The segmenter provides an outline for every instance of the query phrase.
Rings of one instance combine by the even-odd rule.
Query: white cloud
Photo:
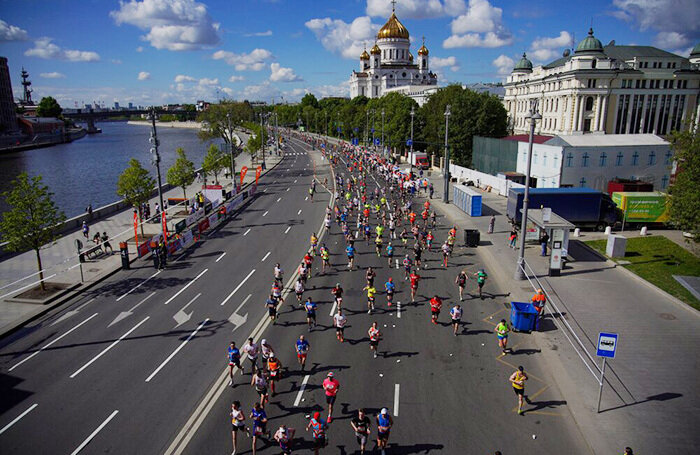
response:
[[[561,31],[558,37],[537,37],[532,43],[528,54],[533,61],[543,62],[552,60],[558,58],[562,55],[562,49],[573,47],[573,38],[567,31]]]
[[[691,42],[689,38],[684,34],[673,31],[671,32],[659,32],[656,36],[654,41],[655,45],[661,48],[668,49],[676,49],[688,46]]]
[[[228,80],[228,81],[233,83],[242,81],[245,79],[244,76],[236,75],[232,75]]]
[[[344,84],[332,85],[323,85],[310,88],[310,92],[317,96],[318,98],[331,97],[348,97],[350,93],[349,83],[342,83]]]
[[[131,0],[127,2],[120,0],[120,9],[116,11],[111,11],[110,15],[119,26],[124,23],[136,26],[142,30],[148,30],[147,34],[141,37],[155,48],[176,51],[194,50],[217,44],[220,40],[218,34],[219,24],[213,22],[207,11],[206,5],[192,0]]]
[[[655,42],[658,46],[669,48],[685,46],[677,44],[683,42],[688,43],[697,41],[700,37],[700,9],[696,0],[613,0],[613,6],[619,9],[612,11],[613,16],[626,21],[636,23],[641,30],[653,29],[659,32],[656,37]]]
[[[532,61],[537,62],[548,62],[561,57],[562,53],[554,49],[537,49],[535,50],[530,50],[527,55]]]
[[[28,35],[26,31],[16,26],[8,24],[8,23],[0,19],[0,42],[17,41],[24,41],[28,39]]]
[[[270,76],[270,81],[275,82],[294,82],[302,80],[302,78],[295,74],[294,70],[291,68],[283,67],[278,63],[272,63],[270,66],[271,73]]]
[[[198,80],[195,78],[190,76],[184,75],[177,75],[174,80],[176,83],[191,82],[195,82]]]
[[[140,52],[139,53],[143,52],[144,48],[142,46],[138,46],[136,49],[136,52]]]
[[[443,48],[468,47],[482,47],[493,48],[512,44],[513,40],[511,32],[504,26],[502,18],[502,9],[492,6],[488,0],[469,0],[468,10],[454,19],[451,23],[451,35],[443,43]]]
[[[260,32],[248,33],[244,34],[245,37],[268,37],[273,35],[273,32],[270,30],[268,30],[264,32]]]
[[[234,92],[234,90],[230,88],[226,87],[222,87],[221,90],[229,96],[233,96]]]
[[[238,71],[259,71],[263,69],[267,66],[267,62],[273,58],[273,56],[271,52],[265,49],[256,48],[248,54],[244,53],[236,54],[232,52],[220,50],[215,52],[212,56],[214,60],[223,60],[228,64],[233,66]]]
[[[65,60],[73,62],[92,62],[100,60],[100,56],[96,52],[65,49],[63,49],[52,43],[53,38],[43,37],[34,41],[34,47],[25,51],[24,55],[46,59],[52,59]]]
[[[503,75],[509,74],[513,70],[515,63],[514,59],[511,58],[506,55],[502,54],[491,62],[497,68],[498,74]]]
[[[218,86],[219,82],[218,78],[211,79],[207,78],[203,78],[198,81],[199,85],[204,86]]]
[[[280,93],[278,89],[270,84],[269,81],[265,81],[260,84],[256,84],[247,86],[241,91],[239,93],[239,99],[245,99],[253,101],[262,100],[269,100],[273,97],[279,97]]]
[[[365,45],[373,41],[380,26],[372,23],[368,16],[362,16],[354,19],[351,23],[347,23],[339,19],[323,18],[316,18],[308,21],[304,24],[309,30],[313,32],[324,48],[345,58],[352,59],[358,59]]]
[[[48,79],[55,79],[63,78],[67,77],[63,74],[59,72],[50,72],[48,73],[40,73],[40,77]]]
[[[439,17],[447,15],[450,16],[456,16],[465,13],[467,8],[464,0],[404,0],[396,3],[396,13],[398,17],[403,18],[418,19]],[[389,1],[383,0],[367,0],[366,14],[370,16],[388,17],[392,11],[392,7]]]
[[[111,63],[116,64],[121,64],[123,63],[122,60],[118,59],[113,59],[112,58]]]
[[[430,62],[431,67],[438,69],[449,68],[453,72],[457,72],[460,68],[457,61],[456,57],[452,56],[444,58],[436,57],[431,57]]]
[[[149,72],[141,71],[143,72],[139,72],[138,76],[138,80],[140,80],[141,81],[150,79],[151,76]]]

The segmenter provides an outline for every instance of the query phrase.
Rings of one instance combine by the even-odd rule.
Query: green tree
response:
[[[226,165],[225,161],[226,155],[221,151],[217,145],[211,144],[203,160],[202,167],[206,175],[213,174],[217,185],[219,184],[218,178],[218,174],[223,170]]]
[[[216,104],[210,105],[209,108],[199,114],[197,118],[202,124],[202,128],[197,135],[202,141],[206,141],[219,138],[223,140],[227,146],[227,153],[233,153],[233,160],[231,160],[231,174],[235,176],[235,158],[242,152],[240,138],[235,132],[237,128],[241,128],[245,123],[253,120],[253,109],[247,101],[242,102],[238,102],[231,100],[223,100]]]
[[[128,203],[138,210],[139,218],[142,218],[141,209],[141,205],[148,202],[155,187],[155,180],[136,158],[132,158],[129,162],[129,167],[126,168],[118,178],[117,189],[117,194]],[[143,229],[143,225],[141,225],[141,233],[144,234]]]
[[[700,180],[700,140],[697,131],[692,131],[692,126],[688,131],[672,133],[670,139],[678,169],[674,182],[669,189],[670,201],[670,218],[672,223],[685,232],[691,232],[694,242],[700,243],[700,191],[697,184]]]
[[[261,149],[263,141],[267,141],[268,135],[265,130],[261,135],[261,127],[259,123],[250,122],[245,124],[246,128],[253,132],[253,133],[248,140],[246,147],[247,151],[252,155],[256,154]]]
[[[49,96],[47,97],[43,97],[37,107],[36,114],[39,117],[54,117],[59,118],[62,112],[62,109],[58,102],[53,97]]]
[[[168,184],[174,186],[183,188],[183,197],[187,199],[186,192],[186,187],[193,183],[195,178],[195,172],[194,163],[187,158],[183,148],[177,148],[176,151],[178,157],[172,167],[168,169],[166,179]]]
[[[44,276],[42,270],[40,250],[43,245],[55,241],[58,237],[56,227],[65,220],[65,215],[56,206],[52,198],[53,193],[50,192],[47,186],[43,185],[41,176],[29,177],[27,173],[23,171],[10,185],[13,189],[2,194],[10,208],[2,214],[0,222],[0,234],[3,240],[8,242],[7,248],[12,251],[25,251],[33,249],[36,253],[36,257],[41,289],[45,290]]]

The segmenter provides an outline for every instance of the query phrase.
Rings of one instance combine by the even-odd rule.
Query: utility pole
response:
[[[261,111],[260,117],[261,131],[261,135],[260,140],[261,138],[262,156],[262,169],[266,169],[265,156],[265,144],[264,123],[264,118],[265,114]]]
[[[411,175],[413,172],[413,144],[414,122],[415,110],[414,106],[412,106],[410,114],[411,118],[411,133],[410,154],[409,159],[410,165],[410,169]]]
[[[448,204],[449,200],[449,153],[448,140],[449,122],[449,118],[451,114],[451,105],[447,104],[446,109],[444,114],[445,118],[445,146],[443,176],[444,174],[444,187],[443,202]]]
[[[385,115],[385,111],[383,108],[381,112],[382,122],[382,135],[381,139],[382,149],[382,155],[385,155],[386,153],[386,149],[384,143],[384,129]]]
[[[158,192],[161,211],[165,213],[165,208],[163,200],[162,189],[162,182],[159,162],[160,164],[160,157],[158,148],[159,146],[159,141],[157,137],[156,120],[156,111],[154,106],[151,107],[150,119],[152,123],[152,129],[149,141],[152,146],[150,150],[152,157],[152,163],[157,169],[158,188]]]
[[[365,148],[368,149],[369,133],[369,110],[366,110],[366,121],[365,140]]]
[[[235,146],[233,142],[234,141],[233,136],[233,132],[231,126],[230,112],[227,112],[226,116],[227,118],[227,122],[228,134],[230,149],[231,174],[232,182],[232,194],[236,194],[236,189],[235,180],[236,182],[235,173],[235,169],[234,148]]]
[[[520,239],[520,246],[514,278],[518,280],[522,280],[527,279],[524,270],[524,256],[528,209],[532,152],[533,152],[534,134],[537,120],[539,120],[543,117],[537,112],[537,103],[535,99],[531,103],[529,111],[525,118],[530,120],[530,128],[527,161],[525,187],[524,192],[522,213]]]
[[[275,134],[276,152],[279,157],[280,152],[279,151],[279,139],[278,120],[278,115],[276,111],[274,112],[275,124]]]

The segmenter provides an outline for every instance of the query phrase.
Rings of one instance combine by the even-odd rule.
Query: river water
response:
[[[54,202],[69,218],[83,213],[89,204],[95,209],[121,199],[116,193],[118,177],[128,165],[130,158],[136,158],[155,178],[156,170],[150,161],[150,127],[143,125],[129,125],[125,122],[107,122],[97,124],[102,130],[101,134],[89,135],[71,143],[21,152],[0,155],[0,193],[10,189],[12,179],[25,170],[30,176],[41,175],[43,182],[54,194]],[[160,127],[157,132],[160,141],[161,169],[162,180],[165,185],[167,170],[176,160],[175,149],[182,146],[191,161],[199,168],[210,142],[200,142],[195,129]],[[0,212],[8,209],[4,198],[0,198]]]

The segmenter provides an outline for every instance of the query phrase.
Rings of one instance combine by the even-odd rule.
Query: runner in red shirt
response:
[[[410,278],[411,288],[411,296],[412,302],[415,302],[415,296],[417,292],[418,288],[419,281],[421,278],[415,271],[413,272],[412,272],[409,278]]]
[[[439,295],[434,295],[434,297],[430,299],[431,313],[431,322],[434,324],[438,324],[437,320],[442,306],[442,300],[437,296]]]
[[[408,218],[410,222],[411,226],[413,226],[415,222],[416,216],[415,212],[411,211],[408,216]]]
[[[324,380],[322,385],[325,392],[326,397],[326,401],[329,407],[327,423],[331,423],[332,419],[332,415],[333,405],[335,401],[337,393],[340,387],[339,383],[334,377],[333,372],[329,372],[326,379]]]

